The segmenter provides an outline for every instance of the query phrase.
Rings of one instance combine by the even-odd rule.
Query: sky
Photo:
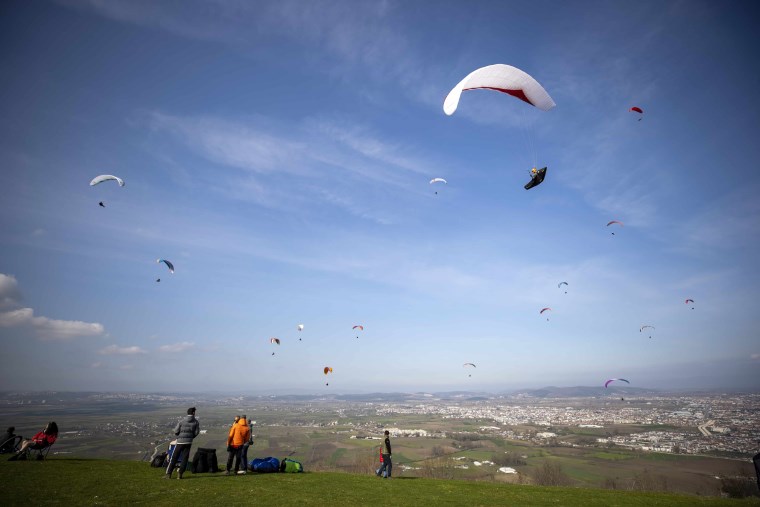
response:
[[[759,6],[753,1],[499,1],[209,1],[35,0],[2,2],[0,13],[0,341],[4,350],[0,390],[228,391],[270,394],[464,390],[498,392],[541,386],[602,385],[608,378],[627,378],[635,388],[760,388],[759,284],[760,208],[760,60]],[[464,92],[455,115],[443,114],[443,98],[472,70],[500,62],[532,74],[558,105],[546,113],[508,95],[484,90]],[[532,166],[549,167],[543,185],[524,191]],[[100,173],[123,177],[124,188],[112,181],[88,185]],[[171,260],[174,274],[156,259]]]

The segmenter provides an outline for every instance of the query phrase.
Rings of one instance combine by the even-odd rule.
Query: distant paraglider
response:
[[[298,329],[299,333],[303,331],[304,327],[304,325],[302,324],[298,324],[297,327],[297,331]],[[299,337],[299,341],[302,341],[301,337]]]
[[[358,330],[356,338],[358,339],[359,338],[358,333],[359,331],[363,331],[364,329],[363,325],[354,325],[352,329],[354,330]]]
[[[270,339],[270,344],[275,344],[279,346],[280,344],[280,339],[278,338],[273,337],[271,338]],[[273,351],[271,355],[273,356],[276,354]]]
[[[430,184],[432,185],[436,183],[440,183],[447,184],[447,182],[445,179],[441,178],[434,178],[430,180]],[[437,189],[435,192],[436,196],[438,193]]]
[[[94,186],[99,184],[105,181],[113,180],[117,182],[120,187],[122,187],[125,185],[124,181],[120,178],[116,176],[110,175],[99,175],[92,179],[89,185]],[[104,201],[100,201],[98,206],[105,208]]]
[[[690,304],[694,305],[694,300],[692,299],[686,299],[685,301],[685,305],[686,304],[692,303]],[[690,308],[693,310],[696,308],[693,306]]]
[[[613,382],[616,381],[622,381],[627,383],[629,384],[631,383],[627,380],[622,378],[612,378],[614,379],[609,379],[604,383],[605,388],[608,388],[608,385]]]
[[[327,376],[328,374],[333,372],[333,368],[328,366],[325,366],[323,370],[324,375]],[[325,386],[329,386],[329,383],[326,382]]]
[[[643,110],[640,108],[636,106],[629,108],[629,112],[634,112],[639,114],[638,122],[639,121],[641,121],[643,117]]]
[[[610,225],[617,224],[621,226],[619,227],[623,227],[623,223],[617,220],[613,220],[607,223],[607,227],[612,226]],[[611,232],[612,235],[615,235],[615,232]]]
[[[465,363],[464,362],[463,367],[465,367],[465,368],[469,366],[469,367],[476,368],[476,365],[473,363]],[[468,374],[468,377],[471,377],[471,374]]]
[[[568,286],[568,283],[563,281],[558,284],[558,288],[561,288],[563,284],[566,286]],[[567,294],[567,293],[566,289],[564,293]]]
[[[157,259],[156,263],[164,263],[172,274],[173,274],[175,270],[174,267],[173,263],[167,260],[163,259]]]
[[[643,330],[648,328],[652,330],[655,330],[655,327],[650,325],[644,325],[640,327],[640,332],[643,332]],[[650,334],[649,338],[651,339],[652,338],[651,334]],[[651,333],[651,331],[649,332]]]
[[[542,316],[546,311],[551,311],[553,310],[549,307],[546,307],[539,311]],[[549,319],[547,316],[546,320],[549,321]]]
[[[124,187],[125,183],[122,179],[116,176],[112,175],[107,175],[103,174],[105,175],[100,175],[91,180],[90,186],[94,186],[99,184],[105,181],[113,180],[117,182],[120,187]]]

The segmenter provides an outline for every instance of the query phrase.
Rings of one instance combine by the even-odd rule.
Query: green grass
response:
[[[621,460],[632,459],[635,457],[629,453],[625,453],[607,452],[601,451],[590,454],[590,456],[601,459],[608,460],[616,460],[614,461]]]
[[[50,459],[43,462],[14,462],[0,461],[0,496],[5,506],[24,505],[204,505],[218,505],[230,502],[300,505],[360,506],[365,505],[482,505],[490,507],[497,505],[542,506],[547,505],[576,506],[731,506],[760,505],[760,499],[738,500],[660,493],[574,488],[559,488],[445,480],[402,478],[384,480],[371,475],[359,475],[331,472],[295,474],[249,474],[245,476],[224,476],[220,474],[186,474],[182,481],[162,479],[163,470],[149,467],[145,462],[77,459]]]

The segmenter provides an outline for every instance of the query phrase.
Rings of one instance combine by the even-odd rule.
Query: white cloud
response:
[[[99,323],[92,323],[80,321],[51,319],[43,316],[34,316],[33,308],[18,308],[21,295],[17,281],[13,275],[7,275],[0,273],[0,309],[10,309],[0,313],[0,327],[20,327],[24,326],[31,327],[40,339],[66,341],[78,337],[97,336],[105,334],[104,326]]]
[[[191,342],[179,342],[179,343],[163,345],[158,348],[159,352],[174,353],[181,352],[189,350],[195,348],[195,344]]]
[[[11,308],[17,306],[21,298],[21,294],[18,288],[18,283],[16,279],[13,275],[7,275],[0,273],[0,309],[7,308]]]
[[[77,337],[102,335],[104,332],[104,327],[98,323],[90,323],[79,321],[71,321],[51,319],[44,317],[34,317],[32,308],[23,308],[0,313],[0,327],[12,327],[29,326],[33,328],[40,339],[47,340],[57,340],[66,341]]]
[[[100,350],[98,353],[102,355],[131,355],[146,354],[146,351],[139,347],[138,346],[120,347],[116,345],[110,345]]]

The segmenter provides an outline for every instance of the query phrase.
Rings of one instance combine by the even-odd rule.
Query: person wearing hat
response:
[[[241,418],[248,428],[248,438],[245,442],[242,447],[241,454],[243,469],[243,473],[245,473],[247,468],[248,460],[247,456],[248,448],[253,445],[252,422],[248,421],[245,414],[241,416]]]
[[[190,450],[193,439],[198,436],[200,432],[198,420],[195,418],[196,408],[192,407],[187,410],[187,415],[185,419],[180,421],[174,429],[174,433],[177,437],[177,441],[164,477],[169,480],[178,461],[181,463],[178,475],[178,479],[182,479],[189,460]]]

